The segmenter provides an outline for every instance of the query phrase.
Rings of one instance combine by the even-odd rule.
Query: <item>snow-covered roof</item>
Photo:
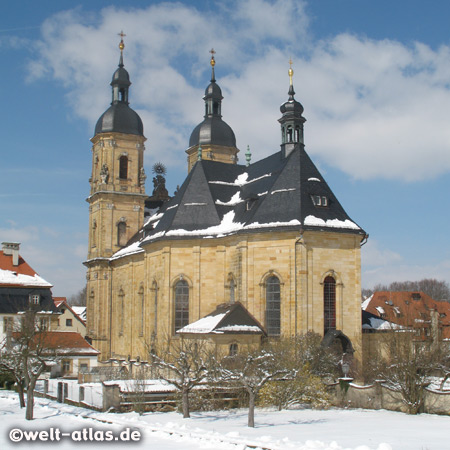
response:
[[[177,331],[180,334],[266,334],[263,328],[256,320],[246,309],[241,303],[237,302],[236,303],[220,305],[210,314],[188,325]]]
[[[364,231],[350,219],[325,181],[303,148],[298,147],[287,157],[282,157],[281,151],[248,166],[222,163],[208,160],[197,161],[174,198],[164,204],[158,213],[147,219],[140,240],[117,252],[111,259],[119,258],[137,253],[152,242],[163,239],[220,238],[231,234],[264,232],[273,230],[282,231],[298,231],[302,230],[329,231],[365,235]],[[313,198],[326,199],[319,206]]]
[[[0,269],[0,285],[17,286],[23,286],[46,287],[51,287],[53,286],[37,274],[32,275],[27,275],[19,273],[13,271]]]

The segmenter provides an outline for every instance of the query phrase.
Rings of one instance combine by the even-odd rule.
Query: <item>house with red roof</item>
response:
[[[57,326],[54,330],[61,331],[67,331],[76,332],[80,333],[84,338],[86,334],[85,307],[78,307],[69,305],[67,301],[66,297],[53,297],[54,303],[60,315],[58,319]]]
[[[371,317],[371,323],[376,324],[372,327],[372,331],[380,328],[385,330],[391,328],[386,325],[386,321],[401,327],[413,330],[418,338],[425,340],[435,338],[441,340],[446,339],[450,339],[450,303],[443,301],[439,301],[435,300],[428,295],[422,292],[400,291],[380,291],[375,293],[362,303],[362,308],[363,312],[368,313]],[[378,322],[373,319],[383,320],[383,322]],[[366,330],[370,329],[367,325]]]
[[[4,340],[8,331],[17,328],[20,322],[20,313],[31,308],[36,311],[40,324],[43,328],[50,329],[57,326],[57,309],[53,301],[51,290],[52,285],[44,279],[38,275],[36,271],[20,256],[19,252],[20,244],[13,242],[3,242],[0,254],[0,318],[1,322],[0,333],[0,342]]]
[[[53,298],[51,290],[52,285],[40,276],[19,254],[20,244],[15,242],[3,242],[0,254],[0,349],[7,341],[7,337],[19,336],[22,320],[26,311],[33,310],[36,314],[38,324],[43,332],[39,333],[40,345],[44,345],[46,350],[56,355],[57,364],[51,367],[51,376],[77,376],[79,370],[88,370],[97,365],[97,358],[100,352],[92,347],[84,338],[86,331],[85,320],[82,315],[83,310],[79,310],[80,315],[69,305],[64,297]]]

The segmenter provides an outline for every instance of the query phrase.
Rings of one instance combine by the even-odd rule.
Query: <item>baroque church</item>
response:
[[[245,154],[246,164],[238,164],[238,150],[234,131],[222,118],[222,92],[216,81],[214,51],[211,60],[211,80],[205,91],[204,119],[192,132],[187,150],[188,175],[173,197],[168,196],[164,186],[164,167],[157,165],[153,196],[145,193],[144,148],[145,139],[141,118],[129,105],[130,78],[123,61],[124,44],[121,40],[119,65],[112,78],[112,103],[96,124],[92,145],[92,174],[90,180],[88,257],[85,263],[87,270],[87,336],[101,353],[100,359],[125,358],[148,360],[149,347],[156,352],[168,339],[193,338],[206,340],[234,355],[241,345],[258,342],[267,337],[291,336],[313,331],[322,335],[329,341],[338,339],[344,351],[361,361],[361,269],[360,248],[368,235],[349,217],[304,149],[304,107],[295,98],[292,67],[289,69],[289,97],[280,108],[281,141],[279,150],[259,161],[250,163],[250,151]]]

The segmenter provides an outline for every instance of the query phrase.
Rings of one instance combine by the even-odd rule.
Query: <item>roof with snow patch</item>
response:
[[[238,233],[251,233],[278,230],[320,230],[365,235],[364,230],[351,220],[302,146],[298,145],[287,158],[283,158],[281,151],[248,166],[229,164],[206,160],[197,161],[175,197],[165,204],[157,214],[145,222],[142,239],[114,254],[114,258],[141,251],[146,244],[158,240],[220,237]],[[315,199],[320,199],[320,206]]]
[[[264,329],[261,325],[247,310],[239,301],[235,303],[219,305],[213,312],[202,318],[188,325],[177,331],[178,334],[257,334],[266,335]]]

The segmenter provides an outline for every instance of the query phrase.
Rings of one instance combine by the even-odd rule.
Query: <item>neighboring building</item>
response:
[[[57,359],[57,364],[51,367],[51,377],[57,377],[61,376],[68,377],[77,377],[80,370],[86,372],[90,371],[93,367],[97,367],[99,351],[93,348],[83,337],[80,333],[74,332],[46,332],[44,341],[47,349],[55,352]]]
[[[145,195],[143,160],[145,138],[141,119],[129,106],[129,76],[123,65],[123,41],[119,65],[112,78],[112,104],[97,123],[92,141],[92,172],[90,180],[89,213],[89,238],[87,266],[87,336],[101,352],[101,358],[148,358],[148,348],[157,348],[169,338],[176,338],[184,331],[219,308],[239,303],[248,315],[264,329],[257,333],[274,337],[315,331],[323,335],[330,332],[356,351],[355,356],[361,361],[360,248],[367,238],[366,232],[351,220],[318,170],[305,151],[303,106],[295,99],[291,68],[288,99],[281,107],[281,150],[260,161],[250,163],[250,152],[245,153],[246,165],[237,164],[239,151],[233,131],[222,119],[222,92],[215,79],[215,60],[211,59],[212,72],[211,81],[205,92],[205,118],[192,132],[187,150],[189,174],[173,198],[164,197],[163,167],[157,167],[153,195],[149,198]],[[249,337],[236,334],[228,345],[245,341]],[[151,217],[144,219],[145,209],[161,208]]]
[[[98,352],[84,339],[85,331],[85,323],[67,303],[64,298],[52,298],[51,289],[52,285],[38,275],[19,254],[20,243],[3,242],[0,254],[0,347],[7,351],[8,347],[2,345],[12,345],[14,337],[20,335],[23,313],[32,309],[36,314],[37,324],[41,326],[39,333],[39,345],[43,346],[49,354],[55,353],[58,364],[51,367],[52,375],[76,376],[81,368],[88,370],[97,365]],[[8,342],[8,335],[13,340]]]
[[[53,299],[58,311],[60,314],[57,324],[56,328],[52,328],[52,330],[59,331],[69,331],[76,332],[80,333],[84,338],[86,334],[85,313],[85,307],[73,307],[68,304],[65,297],[54,297]]]
[[[362,307],[363,313],[369,313],[375,318],[381,319],[395,325],[392,327],[385,323],[381,328],[382,330],[391,329],[396,326],[401,326],[402,328],[414,330],[416,336],[424,340],[437,338],[439,340],[446,339],[450,339],[450,303],[443,301],[436,301],[426,294],[422,292],[400,291],[380,291],[375,293],[363,302]],[[367,326],[365,330],[370,330]]]
[[[51,290],[52,285],[38,275],[19,254],[20,243],[3,242],[0,254],[0,318],[1,322],[0,335],[0,343],[4,340],[8,332],[18,328],[20,324],[21,317],[20,313],[31,308],[37,311],[38,319],[45,328],[49,329],[57,325],[57,321],[56,308],[53,302]]]

